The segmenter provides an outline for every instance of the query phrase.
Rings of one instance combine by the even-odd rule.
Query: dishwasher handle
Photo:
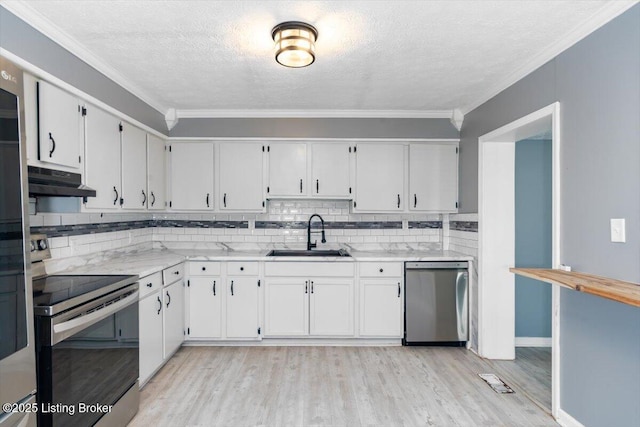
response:
[[[431,261],[429,262],[405,262],[405,269],[408,270],[437,269],[468,269],[468,261]]]

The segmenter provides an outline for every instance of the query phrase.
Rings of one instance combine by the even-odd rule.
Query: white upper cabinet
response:
[[[218,161],[218,180],[219,184],[218,205],[221,210],[260,211],[264,210],[263,183],[264,145],[257,143],[220,143]]]
[[[357,145],[355,154],[356,158],[356,196],[354,200],[354,210],[358,212],[401,212],[404,208],[404,146],[399,144],[387,144],[366,143]]]
[[[450,144],[410,144],[409,176],[409,210],[418,211],[457,212],[458,172],[458,149],[456,145]]]
[[[166,205],[166,151],[164,141],[154,136],[149,134],[147,138],[147,171],[148,177],[147,186],[148,190],[147,207],[150,210],[160,210],[165,209]]]
[[[87,197],[86,208],[105,209],[119,209],[122,193],[120,185],[121,173],[120,129],[121,123],[119,119],[95,107],[88,106],[85,119],[86,133],[86,144],[85,179],[86,185],[96,190],[96,197]]]
[[[212,210],[214,206],[214,145],[210,142],[177,142],[170,145],[171,173],[171,193],[170,208],[177,210]]]
[[[275,143],[270,145],[268,149],[269,165],[269,179],[267,193],[267,197],[271,198],[285,196],[301,197],[307,195],[307,145],[304,143]]]
[[[83,140],[82,111],[77,98],[58,88],[44,81],[38,81],[37,86],[38,130],[38,161],[78,168],[82,161],[80,156]]]
[[[147,149],[146,132],[127,123],[123,123],[121,135],[122,163],[122,197],[123,201],[122,206],[123,209],[146,209],[147,204],[149,197],[147,189]]]
[[[350,145],[346,144],[312,143],[311,146],[312,166],[311,181],[311,196],[325,198],[350,198],[351,194],[350,173],[351,169],[350,165],[352,149]]]

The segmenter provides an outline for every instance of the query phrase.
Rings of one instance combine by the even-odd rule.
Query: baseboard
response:
[[[552,337],[515,337],[515,347],[552,347]]]
[[[556,419],[556,420],[561,426],[566,427],[586,427],[570,415],[563,410],[562,409],[558,409],[558,415]]]
[[[305,339],[287,338],[266,338],[259,341],[251,341],[193,340],[185,341],[182,346],[254,346],[258,347],[279,346],[356,346],[364,347],[371,346],[402,346],[401,339],[356,339],[352,338],[344,339],[315,339],[309,338]]]

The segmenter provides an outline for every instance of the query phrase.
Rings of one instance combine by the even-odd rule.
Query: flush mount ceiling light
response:
[[[306,67],[315,61],[315,42],[318,36],[317,30],[309,24],[295,21],[288,21],[275,26],[272,31],[272,37],[275,43],[275,58],[278,63],[284,66],[294,68]]]

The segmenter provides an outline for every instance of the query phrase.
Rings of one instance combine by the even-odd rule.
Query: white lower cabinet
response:
[[[142,386],[161,365],[164,359],[163,348],[163,316],[162,311],[163,305],[161,295],[161,291],[157,290],[139,301],[139,382]]]
[[[304,336],[308,335],[309,326],[308,287],[308,280],[297,278],[267,278],[265,281],[265,336]]]
[[[193,261],[188,263],[189,278],[187,282],[188,295],[187,300],[187,335],[189,340],[202,341],[227,339],[234,340],[259,340],[261,336],[260,297],[261,281],[258,274],[259,266],[257,262],[227,262]]]
[[[376,263],[363,261],[360,265],[360,326],[359,335],[365,337],[379,337],[402,338],[404,330],[404,291],[402,273],[403,263],[380,262]]]
[[[171,356],[181,345],[184,340],[184,313],[185,307],[183,273],[183,264],[179,264],[173,267],[140,279],[139,284],[140,299],[139,304],[139,383],[141,388],[150,378]]]
[[[181,345],[184,340],[184,286],[181,279],[163,289],[164,305],[163,328],[164,326],[164,359],[170,357]]]
[[[353,279],[347,278],[336,279],[322,278],[310,279],[309,308],[309,334],[313,336],[351,336],[354,332],[353,324],[354,310],[353,293],[354,283]]]
[[[220,338],[222,335],[222,285],[219,277],[190,277],[188,288],[188,338]]]
[[[354,335],[354,263],[343,263],[267,262],[265,266],[265,337],[345,337]],[[303,272],[310,275],[302,276]]]
[[[226,310],[226,337],[236,339],[240,338],[251,339],[259,338],[260,332],[260,326],[258,316],[259,311],[258,302],[258,277],[229,277],[227,281]]]

